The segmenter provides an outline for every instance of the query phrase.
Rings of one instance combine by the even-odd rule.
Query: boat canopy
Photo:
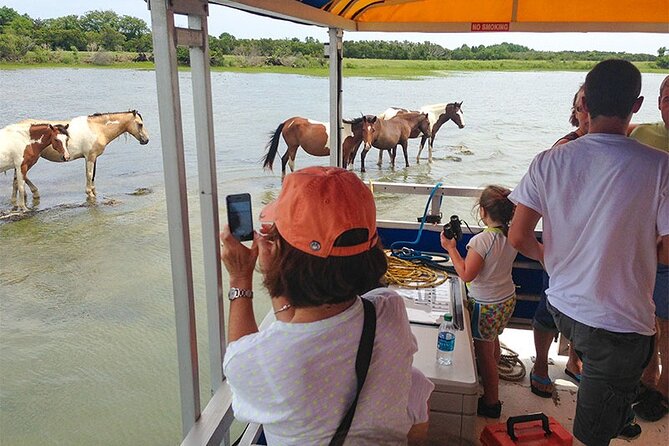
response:
[[[267,16],[308,24],[339,28],[347,31],[438,32],[644,32],[669,32],[669,0],[441,0],[235,0],[209,0],[213,4],[219,4]]]

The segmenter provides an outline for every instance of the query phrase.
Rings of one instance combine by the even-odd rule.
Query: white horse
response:
[[[18,208],[27,211],[25,192],[24,179],[28,169],[33,166],[47,147],[51,146],[63,161],[70,160],[70,155],[67,148],[68,140],[68,125],[35,124],[27,126],[13,124],[0,129],[0,172],[15,169],[14,186],[18,191]],[[16,193],[12,192],[11,202],[13,206],[17,206]],[[38,195],[33,191],[33,197],[38,199]]]
[[[140,113],[135,110],[125,112],[103,113],[96,113],[92,115],[76,117],[69,121],[39,121],[32,119],[21,121],[18,125],[27,125],[38,122],[44,122],[52,124],[69,124],[70,139],[68,148],[72,159],[85,158],[86,162],[86,194],[89,199],[94,199],[96,195],[94,182],[96,161],[97,157],[102,155],[107,145],[124,133],[129,133],[138,140],[141,145],[149,143],[149,136]],[[50,161],[58,162],[62,161],[54,150],[48,148],[40,155]],[[25,177],[26,182],[34,193],[38,189]],[[15,188],[12,195],[16,194]]]
[[[418,110],[411,110],[395,107],[389,108],[377,116],[382,119],[390,119],[398,113],[416,112],[427,113],[430,126],[430,135],[422,133],[420,145],[416,161],[418,163],[425,143],[429,138],[428,147],[429,154],[427,162],[432,163],[433,142],[441,126],[451,119],[460,129],[464,128],[464,117],[461,108],[463,102],[455,102],[453,103],[443,103],[423,106]],[[378,154],[381,158],[382,151]]]

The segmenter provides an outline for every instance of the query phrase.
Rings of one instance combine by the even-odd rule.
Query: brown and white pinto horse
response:
[[[10,125],[0,130],[0,173],[10,169],[15,169],[14,188],[18,190],[18,205],[16,199],[16,193],[12,194],[11,200],[13,205],[24,211],[27,211],[24,180],[26,173],[37,161],[44,150],[50,146],[57,152],[62,160],[66,161],[71,158],[67,148],[68,142],[68,125],[34,124],[28,127],[17,125]],[[39,198],[38,194],[33,191],[33,198]]]
[[[94,182],[96,161],[98,157],[102,155],[107,145],[124,133],[129,133],[138,140],[141,145],[149,143],[149,136],[140,113],[136,109],[125,112],[103,113],[96,113],[92,115],[76,117],[69,121],[39,121],[54,124],[69,124],[70,139],[68,148],[72,159],[85,158],[86,162],[86,194],[89,199],[94,199],[96,195]],[[47,148],[42,154],[43,158],[56,162],[62,161],[53,149]],[[38,122],[34,120],[25,120],[18,123],[25,125]],[[26,177],[26,182],[33,190],[37,189]]]
[[[437,133],[442,125],[451,120],[461,129],[465,127],[461,101],[445,104],[441,104],[425,105],[420,108],[420,112],[427,113],[430,124],[430,134],[428,148],[428,162],[432,163],[433,159],[432,155],[433,149],[433,143]],[[421,141],[417,158],[418,163],[426,139],[424,135]]]
[[[294,171],[294,161],[298,148],[302,147],[306,152],[314,156],[330,156],[329,124],[300,117],[292,117],[281,123],[273,133],[266,146],[267,152],[263,160],[263,168],[272,170],[274,160],[278,152],[279,137],[283,137],[288,148],[282,157],[282,180],[286,175],[286,163]],[[351,154],[355,153],[362,140],[361,124],[363,120],[343,120],[342,142],[343,156],[345,167],[352,163]]]
[[[429,151],[428,162],[432,163],[432,152],[434,139],[437,133],[443,124],[451,120],[461,129],[464,128],[464,119],[462,109],[461,111],[462,102],[455,103],[427,105],[421,107],[419,111],[410,110],[397,107],[390,107],[378,116],[383,119],[389,119],[398,114],[410,112],[415,113],[421,112],[427,113],[430,124],[430,134],[422,134],[419,150],[416,160],[418,164],[425,142],[429,139],[428,147]],[[419,136],[415,135],[412,138]]]
[[[395,162],[397,144],[402,146],[406,167],[409,167],[407,148],[409,138],[416,137],[420,134],[429,135],[429,122],[427,114],[415,112],[399,113],[390,119],[382,119],[373,115],[367,115],[363,116],[362,131],[362,136],[364,144],[364,148],[361,154],[361,172],[365,172],[364,160],[368,151],[373,146],[380,150],[378,164],[381,164],[383,150],[389,150],[391,158],[391,164],[394,168]]]

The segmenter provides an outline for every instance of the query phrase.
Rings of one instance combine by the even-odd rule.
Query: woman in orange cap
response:
[[[387,268],[387,262],[376,232],[376,210],[372,193],[354,173],[336,167],[309,167],[286,176],[279,198],[262,210],[263,235],[255,233],[251,248],[244,246],[231,235],[226,225],[222,234],[222,259],[229,275],[234,298],[230,303],[229,344],[224,360],[224,371],[233,393],[233,409],[237,420],[262,424],[269,444],[294,445],[343,444],[333,440],[336,431],[339,442],[345,437],[348,444],[406,444],[407,434],[414,424],[425,426],[428,416],[427,399],[435,386],[417,370],[412,368],[413,355],[417,350],[416,340],[411,332],[402,298],[392,290],[378,286]],[[252,275],[258,257],[277,320],[262,332],[258,331],[252,304]],[[358,399],[356,365],[363,326],[375,324],[371,359]],[[343,419],[354,413],[348,434],[342,433]]]

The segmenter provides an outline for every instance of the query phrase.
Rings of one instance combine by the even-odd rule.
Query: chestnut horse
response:
[[[96,195],[94,182],[96,162],[97,158],[102,155],[107,145],[124,133],[129,133],[138,140],[141,145],[149,143],[149,136],[140,113],[136,110],[124,112],[104,113],[96,113],[92,115],[76,117],[69,121],[39,121],[54,124],[69,124],[69,131],[70,135],[69,148],[72,159],[85,158],[86,162],[86,192],[88,199],[94,199]],[[48,148],[40,155],[50,161],[58,162],[62,161],[52,148]],[[23,120],[18,125],[28,125],[38,121],[32,120]],[[26,182],[34,193],[38,189],[25,177]]]
[[[419,111],[410,110],[397,107],[391,107],[378,116],[384,119],[389,119],[398,114],[410,112],[415,113],[421,112],[427,113],[430,125],[430,130],[429,134],[422,133],[419,149],[416,160],[419,164],[420,157],[426,141],[428,141],[428,163],[432,162],[433,143],[437,133],[443,124],[451,120],[461,129],[465,127],[463,113],[461,107],[463,102],[453,102],[455,103],[427,105],[421,107]],[[415,135],[412,138],[419,136]]]
[[[34,124],[27,127],[14,124],[0,130],[0,173],[10,169],[15,170],[14,186],[18,191],[18,208],[23,211],[27,211],[24,180],[26,173],[37,161],[44,150],[50,145],[57,152],[63,161],[70,160],[70,155],[67,148],[69,134],[68,136],[68,125]],[[14,192],[11,198],[12,206],[17,206],[16,195]],[[33,198],[39,198],[38,194],[33,191]]]
[[[294,169],[294,163],[296,154],[299,146],[312,156],[330,156],[329,124],[300,117],[292,117],[281,123],[273,133],[266,146],[267,152],[263,160],[263,168],[272,170],[274,160],[278,152],[279,139],[281,136],[288,147],[282,158],[282,180],[285,176],[287,163],[292,173]],[[362,118],[351,120],[344,120],[342,135],[343,160],[345,167],[352,163],[351,153],[354,154],[362,141]]]
[[[363,116],[362,135],[364,143],[364,148],[361,154],[361,172],[365,172],[364,160],[372,145],[380,150],[378,165],[380,165],[382,157],[382,150],[389,150],[391,158],[391,164],[394,168],[397,145],[401,145],[403,150],[406,167],[409,167],[407,148],[409,138],[416,137],[420,134],[426,135],[430,135],[428,115],[426,113],[408,112],[400,113],[389,119],[382,119],[376,116],[370,115]]]

